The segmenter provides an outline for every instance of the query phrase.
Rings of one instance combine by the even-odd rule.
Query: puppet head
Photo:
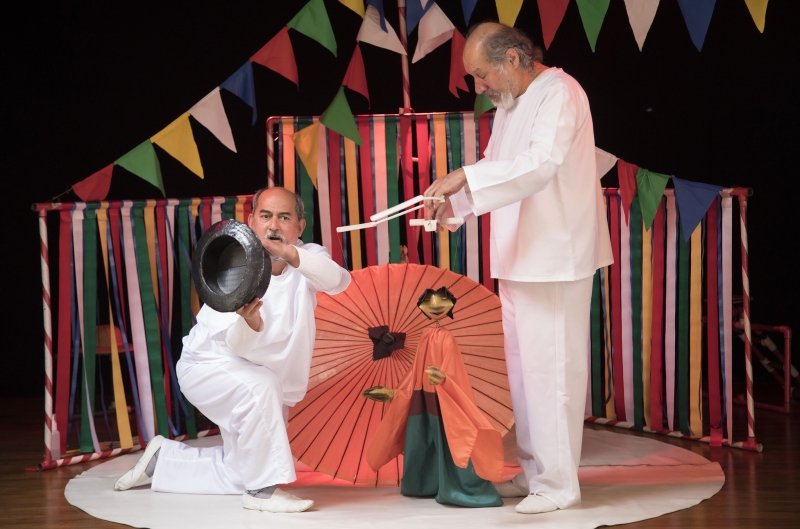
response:
[[[417,303],[418,308],[431,320],[438,321],[446,316],[453,318],[453,309],[456,302],[456,298],[446,287],[442,287],[438,290],[428,289],[422,294]]]

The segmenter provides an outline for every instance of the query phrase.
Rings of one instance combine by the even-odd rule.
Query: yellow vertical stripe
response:
[[[155,215],[154,210],[155,204],[155,200],[149,199],[144,210],[144,219],[146,230],[146,236],[150,265],[151,277],[156,308],[159,307],[158,283],[157,274],[157,266],[156,259],[158,258],[155,246]]]
[[[358,192],[358,181],[356,155],[356,144],[348,138],[344,138],[345,163],[349,224],[360,224]],[[361,251],[361,234],[359,230],[349,232],[353,271],[362,268]]]
[[[689,331],[690,377],[689,383],[690,401],[690,428],[694,437],[702,437],[703,433],[702,426],[702,402],[700,396],[702,389],[701,383],[702,365],[702,224],[698,224],[691,237],[690,264],[690,327]]]
[[[442,113],[433,116],[435,165],[437,179],[444,177],[448,174],[448,169],[447,164],[448,156],[445,117]],[[443,227],[438,230],[439,262],[439,267],[445,269],[450,269],[450,265],[449,230]]]
[[[239,196],[235,205],[235,220],[244,223],[248,222],[244,219],[244,204],[246,200],[244,196]]]
[[[97,214],[98,228],[104,264],[106,285],[108,296],[109,322],[109,339],[111,350],[112,376],[115,407],[117,411],[116,416],[121,448],[132,448],[133,444],[131,429],[127,410],[127,406],[120,364],[116,337],[111,299],[111,283],[109,279],[109,260],[107,234],[107,202],[102,202]]]
[[[290,137],[294,132],[293,118],[281,118],[282,128],[282,146],[283,180],[283,187],[295,193],[296,187],[295,182],[296,178],[295,159],[295,154],[294,143]]]
[[[652,314],[652,238],[653,230],[645,230],[645,225],[643,221],[642,226],[643,233],[642,244],[642,336],[643,343],[642,350],[642,368],[644,417],[646,425],[650,427],[650,381]]]
[[[611,351],[611,321],[610,302],[609,267],[604,267],[604,290],[606,294],[604,302],[605,306],[604,319],[604,328],[605,350],[604,360],[605,362],[605,385],[609,392],[609,394],[605,396],[608,401],[606,405],[606,418],[616,420],[615,404],[614,399],[614,385],[612,379],[612,374],[609,368],[612,364]]]

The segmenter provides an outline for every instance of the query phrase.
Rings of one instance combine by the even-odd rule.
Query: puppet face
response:
[[[444,286],[438,290],[427,289],[419,300],[417,305],[424,314],[430,319],[437,321],[447,316],[453,318],[452,312],[456,299]]]

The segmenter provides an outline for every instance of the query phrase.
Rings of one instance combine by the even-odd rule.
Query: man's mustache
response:
[[[266,238],[272,240],[279,240],[285,244],[286,242],[285,237],[281,234],[276,231],[268,231],[264,238]]]

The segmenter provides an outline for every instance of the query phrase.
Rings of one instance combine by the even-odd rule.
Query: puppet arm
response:
[[[382,402],[389,402],[394,398],[395,394],[395,390],[381,386],[375,386],[367,389],[362,392],[362,397],[370,399],[375,401]]]
[[[429,383],[432,385],[438,385],[444,382],[447,378],[444,372],[441,371],[438,367],[434,366],[428,366],[425,372],[428,376]]]

